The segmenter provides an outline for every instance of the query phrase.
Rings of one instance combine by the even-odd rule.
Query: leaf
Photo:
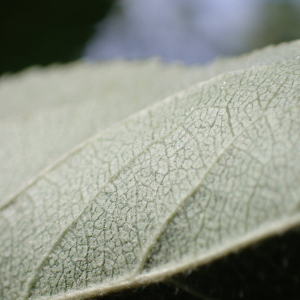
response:
[[[209,67],[164,66],[156,61],[141,63],[118,62],[94,66],[74,65],[60,70],[54,67],[49,72],[42,70],[30,70],[20,75],[4,77],[0,85],[0,95],[2,110],[0,129],[1,144],[0,157],[1,166],[0,189],[2,206],[0,211],[0,295],[2,299],[40,299],[43,295],[47,299],[86,299],[153,282],[162,281],[171,276],[189,270],[270,236],[297,226],[300,222],[300,168],[299,41],[268,48],[244,57],[217,62]],[[127,116],[168,95],[175,94],[131,116]]]
[[[275,48],[271,47],[253,53],[240,58],[221,60],[208,67],[198,67],[188,68],[178,65],[163,66],[156,60],[143,63],[139,62],[132,63],[124,62],[104,63],[100,65],[84,65],[80,63],[74,63],[67,67],[54,66],[47,70],[34,68],[18,75],[3,77],[0,83],[0,97],[1,101],[0,120],[0,138],[2,145],[0,156],[1,169],[5,171],[0,173],[0,204],[3,204],[40,172],[58,161],[60,157],[82,142],[135,112],[157,101],[195,84],[226,72],[245,68],[250,66],[274,64],[280,63],[284,52],[287,58],[297,52],[297,42],[287,47],[283,46]]]

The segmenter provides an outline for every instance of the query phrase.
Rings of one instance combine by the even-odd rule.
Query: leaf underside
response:
[[[274,300],[291,299],[298,299],[300,292],[300,280],[299,276],[300,262],[299,256],[300,246],[299,240],[300,236],[300,229],[299,227],[284,234],[269,238],[254,245],[241,250],[184,273],[170,278],[165,281],[127,290],[93,299],[94,300],[160,300],[164,299],[179,300],[183,299],[188,300],[194,300],[198,299],[205,300],[228,299],[261,300],[270,299]]]
[[[75,85],[81,79],[93,82],[84,71],[69,70],[38,71],[29,71],[18,78],[4,77],[0,83],[0,100],[5,112],[0,116],[1,160],[0,191],[0,237],[0,299],[7,299],[86,299],[153,282],[163,281],[176,274],[188,271],[267,237],[300,225],[300,92],[300,68],[299,49],[300,43],[296,42],[268,48],[243,57],[218,62],[209,67],[162,66],[157,61],[134,65],[118,62],[100,67],[103,78],[124,72],[120,78],[120,92],[116,92],[112,81],[103,79],[98,98],[93,85],[78,87],[79,97]],[[127,116],[168,95],[169,97],[131,116]],[[18,100],[15,88],[19,83],[23,92]],[[60,86],[54,101],[51,94],[55,85]],[[40,79],[40,92],[31,89]],[[174,277],[170,282],[177,280],[178,287],[186,283]],[[11,97],[14,104],[4,104]],[[191,283],[187,288],[192,289],[195,284]]]

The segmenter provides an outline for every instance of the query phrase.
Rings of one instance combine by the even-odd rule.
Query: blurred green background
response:
[[[168,61],[181,61],[185,63],[204,63],[218,56],[235,55],[268,45],[293,40],[300,38],[300,1],[290,0],[151,0],[71,0],[2,0],[0,12],[0,73],[19,71],[31,65],[46,65],[57,62],[63,63],[82,58],[93,61],[118,57],[123,57],[131,59],[147,57],[157,55]]]
[[[0,17],[0,74],[4,72],[13,72],[18,71],[30,65],[45,65],[55,62],[67,62],[79,58],[88,40],[94,32],[94,25],[106,16],[114,1],[110,0],[21,0],[1,0]]]

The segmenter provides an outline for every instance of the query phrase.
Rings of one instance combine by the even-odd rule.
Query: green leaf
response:
[[[300,66],[299,51],[300,41],[264,49],[240,58],[219,61],[208,67],[165,66],[157,61],[133,63],[119,62],[90,65],[79,63],[66,67],[53,66],[48,70],[29,70],[19,75],[3,77],[0,83],[1,114],[0,119],[0,167],[0,237],[0,299],[39,299],[44,296],[48,299],[89,299],[97,296],[154,282],[163,281],[173,275],[190,270],[277,233],[283,232],[300,224],[300,104]]]

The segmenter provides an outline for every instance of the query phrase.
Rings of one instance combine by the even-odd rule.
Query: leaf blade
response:
[[[140,276],[136,273],[142,260],[146,261],[145,253],[151,253],[152,263],[156,258],[150,251],[153,235],[171,230],[170,237],[178,230],[190,229],[179,235],[188,237],[193,232],[188,223],[180,228],[181,221],[174,225],[170,223],[183,211],[178,208],[202,183],[234,143],[244,134],[253,137],[261,128],[274,127],[282,140],[278,144],[298,147],[297,124],[299,81],[298,66],[292,57],[291,62],[273,67],[265,66],[232,72],[200,84],[143,111],[101,134],[76,151],[61,164],[51,169],[31,186],[17,197],[14,203],[5,207],[2,212],[3,228],[9,228],[8,222],[13,233],[3,232],[4,240],[13,241],[13,246],[4,245],[4,254],[10,246],[12,253],[6,266],[11,270],[16,270],[19,263],[11,258],[17,258],[28,263],[18,276],[11,275],[14,287],[19,286],[20,294],[13,287],[7,292],[10,297],[37,298],[43,295],[57,295],[63,299],[67,297],[90,297],[91,293],[101,293],[108,285],[115,289],[124,285],[139,284],[150,277],[154,280],[166,275],[159,269],[167,266],[170,270],[183,268],[178,261],[184,262],[186,258],[169,252],[171,248],[164,246],[171,244],[167,238],[152,270],[146,269]],[[274,140],[273,131],[264,129],[268,134],[262,139],[267,145],[258,149],[254,147],[251,154],[262,160],[261,164],[265,164],[274,153],[268,149],[268,144]],[[299,192],[296,188],[297,180],[287,190],[294,193],[292,200],[286,200],[288,208],[280,213],[283,218],[294,213],[298,222]],[[288,135],[287,125],[279,126],[281,110],[288,116],[286,122],[293,120],[295,128],[292,135]],[[201,257],[201,252],[191,253],[186,249],[182,250],[181,240],[176,240],[174,248],[191,259]],[[286,168],[299,176],[297,153],[292,152],[293,163]],[[249,141],[238,145],[244,147],[239,156],[245,156]],[[227,169],[210,177],[221,180],[222,174],[231,168],[225,164]],[[255,129],[255,124],[266,118],[271,119]],[[234,244],[229,235],[225,241],[219,240],[220,244],[227,242]],[[270,224],[280,218],[275,214]],[[162,229],[167,221],[170,228]],[[251,134],[247,133],[248,128],[254,129]],[[267,227],[270,223],[266,222],[262,224]],[[218,205],[208,210],[212,212]],[[212,227],[206,233],[213,232]],[[45,228],[39,229],[41,223]],[[285,140],[284,132],[289,139]],[[158,240],[159,234],[153,240]],[[167,263],[172,258],[172,264]],[[190,211],[197,211],[197,207]]]

